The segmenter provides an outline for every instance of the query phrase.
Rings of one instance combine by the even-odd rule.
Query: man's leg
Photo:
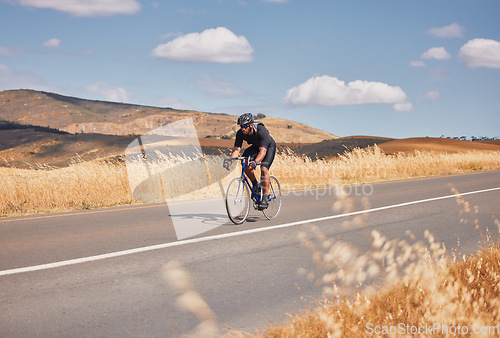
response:
[[[270,182],[270,178],[269,169],[263,166],[261,166],[261,185],[263,190],[263,194],[269,194]]]
[[[245,173],[251,182],[254,182],[256,179],[254,170],[248,166],[246,167],[245,168]]]
[[[261,176],[262,196],[261,201],[259,205],[259,210],[266,209],[268,206],[268,202],[270,183],[270,177],[269,170],[267,167],[261,166]]]
[[[255,172],[252,168],[248,167],[245,168],[245,173],[249,179],[252,183],[252,187],[256,195],[259,195],[261,192],[261,188],[255,176]],[[253,194],[252,197],[253,199]]]
[[[270,177],[269,168],[273,162],[276,150],[276,146],[271,146],[273,147],[269,147],[263,160],[261,161],[266,164],[261,166],[261,175],[262,197],[261,202],[258,209],[266,209],[268,206],[268,202],[270,186]]]

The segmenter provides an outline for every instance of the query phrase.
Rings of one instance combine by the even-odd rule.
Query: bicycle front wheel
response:
[[[250,206],[250,197],[248,188],[245,183],[245,181],[240,177],[233,179],[230,183],[227,189],[226,196],[226,207],[228,215],[231,221],[235,224],[240,224],[244,222],[248,215]]]
[[[270,176],[270,186],[269,193],[268,208],[264,209],[263,212],[264,216],[268,219],[273,219],[279,214],[281,207],[282,194],[280,184],[278,180],[275,176]]]

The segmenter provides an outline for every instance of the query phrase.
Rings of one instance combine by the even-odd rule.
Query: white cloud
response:
[[[415,67],[424,67],[427,65],[422,61],[412,61],[408,64],[410,64],[410,66]]]
[[[234,63],[249,62],[253,60],[252,54],[254,50],[244,36],[237,36],[227,28],[223,27],[219,27],[214,29],[207,29],[200,33],[192,33],[181,36],[165,44],[158,45],[151,53],[154,56],[178,61],[197,62]]]
[[[214,79],[211,75],[206,74],[195,79],[191,86],[192,88],[203,92],[211,96],[216,97],[233,97],[243,95],[246,91],[233,82],[229,80],[225,79]]]
[[[288,90],[284,99],[285,103],[296,105],[309,105],[328,106],[347,105],[368,104],[395,103],[399,104],[397,108],[408,111],[411,108],[411,104],[407,103],[407,96],[401,88],[388,85],[381,82],[373,82],[357,80],[347,84],[335,77],[325,76],[311,78],[299,85]]]
[[[90,17],[95,16],[109,16],[119,14],[135,14],[140,10],[141,6],[139,2],[135,0],[84,0],[86,1],[78,0],[17,0],[18,3],[23,6],[48,9],[52,9],[71,14],[75,16],[86,16]]]
[[[469,41],[464,45],[460,48],[459,57],[468,67],[473,68],[483,67],[500,69],[500,42],[494,40],[488,39],[482,39],[478,38]]]
[[[0,90],[15,89],[31,89],[49,91],[57,91],[57,88],[47,83],[44,79],[29,71],[21,71],[13,70],[4,64],[0,64]]]
[[[195,7],[196,8],[188,7],[182,7],[176,10],[178,11],[176,12],[180,13],[184,15],[193,16],[199,15],[203,16],[208,14],[208,11],[206,10],[208,9]]]
[[[432,59],[443,60],[450,59],[451,55],[448,53],[444,47],[433,47],[428,50],[421,55],[422,60],[423,59]]]
[[[85,87],[85,90],[90,93],[96,94],[102,96],[104,96],[107,101],[118,102],[128,102],[132,95],[124,89],[120,87],[113,87],[102,81],[96,83]]]
[[[59,47],[61,42],[60,39],[56,38],[52,38],[44,42],[43,45],[45,47]]]
[[[401,103],[397,103],[391,108],[394,110],[400,112],[412,112],[413,110],[413,106],[411,103],[407,102],[403,102]]]
[[[169,39],[178,37],[182,35],[182,32],[178,31],[179,32],[170,32],[165,34],[161,36],[161,39]]]
[[[419,95],[419,98],[428,99],[426,100],[435,101],[440,100],[442,96],[440,92],[438,91],[429,91]]]
[[[465,29],[464,27],[456,23],[447,26],[441,27],[435,27],[431,28],[426,32],[430,35],[440,38],[458,38],[463,37]]]
[[[0,56],[13,56],[17,54],[11,49],[7,47],[1,46],[0,47]]]
[[[439,81],[437,82],[444,81],[449,81],[453,80],[453,76],[448,68],[433,68],[428,71],[429,76],[431,81]]]

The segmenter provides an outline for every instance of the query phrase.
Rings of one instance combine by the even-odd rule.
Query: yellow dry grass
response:
[[[274,337],[366,337],[381,336],[442,337],[461,336],[498,337],[500,333],[500,246],[483,250],[478,255],[459,262],[448,264],[421,262],[421,269],[410,278],[399,282],[370,295],[359,292],[351,299],[344,298],[339,301],[325,300],[323,305],[317,309],[293,316],[289,322],[281,326],[271,327],[254,336],[267,338]],[[234,333],[234,336],[249,336],[242,333]]]
[[[35,213],[51,212],[102,207],[128,203],[132,201],[125,167],[121,164],[102,161],[91,161],[87,162],[73,163],[69,167],[57,169],[41,166],[34,170],[0,167],[0,216]]]
[[[277,155],[271,169],[273,175],[279,178],[282,189],[309,188],[333,185],[379,181],[469,172],[479,170],[500,170],[500,151],[480,152],[476,151],[451,154],[420,152],[409,154],[386,155],[377,146],[372,149],[355,150],[337,158],[328,160],[313,160],[305,156],[300,156],[290,151],[283,152]],[[4,167],[0,168],[0,216],[112,206],[134,202],[131,191],[125,162],[95,161],[87,162],[76,162],[65,168],[49,168],[43,165],[31,170]],[[136,181],[140,175],[134,175],[129,180]],[[220,193],[220,189],[214,188],[213,193]],[[186,184],[179,181],[179,186]]]
[[[301,242],[310,249],[315,266],[314,271],[299,271],[318,286],[323,288],[324,300],[318,308],[293,315],[286,324],[267,327],[254,335],[233,331],[228,334],[233,337],[256,337],[263,338],[286,337],[370,337],[377,336],[440,337],[465,336],[498,337],[500,333],[500,246],[493,236],[500,236],[500,222],[495,218],[496,231],[484,233],[480,228],[475,214],[477,209],[472,207],[456,191],[458,204],[462,207],[463,222],[471,222],[483,237],[483,248],[476,256],[460,257],[449,251],[426,230],[426,242],[418,242],[411,233],[408,240],[389,240],[376,231],[371,231],[372,250],[360,255],[356,249],[346,243],[324,236],[318,228],[313,227],[310,234],[300,233]],[[364,219],[357,219],[357,226],[364,225]],[[348,200],[344,199],[344,204],[349,205]]]
[[[370,149],[356,149],[337,158],[325,160],[313,160],[305,156],[298,156],[290,152],[286,152],[277,157],[272,167],[273,174],[278,177],[285,189],[298,188],[308,188],[341,184],[363,183],[419,177],[453,174],[484,170],[500,170],[500,151],[494,151],[489,152],[471,151],[451,154],[415,151],[415,154],[400,153],[393,155],[387,155],[379,147],[375,146]]]

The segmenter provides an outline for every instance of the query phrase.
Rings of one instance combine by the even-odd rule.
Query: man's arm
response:
[[[233,158],[239,157],[238,156],[241,149],[241,147],[234,146],[233,150],[230,157]],[[229,170],[230,164],[231,166],[231,161],[227,159],[225,159],[223,163],[223,167]]]
[[[263,147],[260,147],[259,150],[259,154],[256,156],[255,161],[258,163],[260,163],[264,158],[267,152],[267,149]]]
[[[242,147],[239,147],[235,146],[233,149],[232,153],[231,154],[231,158],[239,157],[238,156],[240,152],[241,148]]]

